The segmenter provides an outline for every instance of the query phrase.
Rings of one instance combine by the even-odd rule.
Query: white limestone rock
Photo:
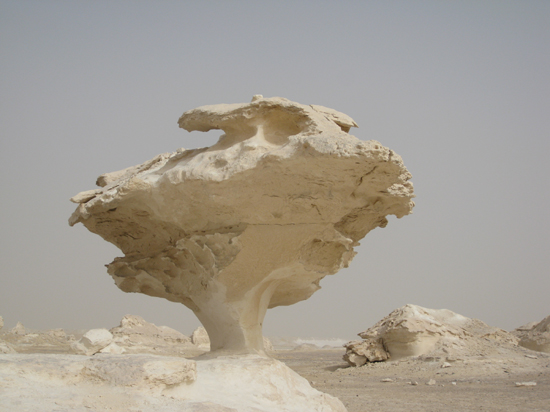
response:
[[[201,326],[200,326],[194,330],[191,336],[191,340],[193,344],[197,346],[199,349],[209,351],[210,349],[210,340],[208,336],[208,334],[205,328]]]
[[[0,354],[10,354],[17,353],[16,349],[9,343],[4,341],[5,340],[0,339]]]
[[[11,333],[15,335],[20,335],[22,336],[27,334],[26,328],[23,326],[21,322],[17,322],[16,326],[10,330],[10,334]]]
[[[351,341],[346,344],[346,352],[343,358],[352,366],[361,366],[368,362],[378,362],[387,360],[390,356],[387,350],[384,346],[382,339],[369,339],[361,341]]]
[[[155,395],[159,395],[168,388],[182,384],[191,384],[196,378],[196,363],[189,359],[146,355],[105,355],[101,354],[95,356],[85,363],[82,373],[86,380],[98,380],[113,386],[125,386],[148,392]]]
[[[542,352],[550,353],[550,315],[537,323],[533,322],[515,330],[514,333],[519,339],[519,345],[531,350]]]
[[[109,345],[113,340],[113,335],[106,329],[92,329],[85,333],[81,339],[77,342],[73,342],[71,345],[71,349],[76,353],[85,355],[90,356],[97,353],[101,350]]]
[[[114,342],[128,353],[152,353],[172,355],[184,355],[188,348],[192,346],[190,338],[172,328],[165,326],[158,326],[143,319],[142,317],[134,315],[127,315],[122,318],[119,326],[111,329],[110,331],[113,335]]]
[[[4,321],[2,316],[0,316],[0,329],[1,331],[4,325]]]
[[[215,359],[197,361],[197,380],[189,385],[182,385],[166,390],[165,394],[174,398],[203,403],[211,402],[244,412],[268,411],[287,412],[319,411],[330,412],[346,412],[345,408],[341,401],[334,397],[320,392],[312,388],[308,381],[289,368],[283,363],[277,360],[256,355],[245,356],[221,356]]]
[[[26,410],[35,412],[99,410],[156,412],[160,411],[229,412],[302,412],[307,411],[330,412],[346,412],[345,406],[337,399],[313,389],[306,380],[279,361],[256,355],[221,357],[215,359],[194,361],[182,358],[150,355],[121,355],[97,354],[92,357],[74,355],[12,354],[0,356],[0,381],[2,385],[2,395],[0,399],[0,410],[19,411],[23,405]]]
[[[110,354],[122,354],[126,352],[126,349],[118,345],[114,342],[112,342],[100,350],[99,353]]]
[[[370,328],[358,334],[364,341],[353,341],[346,344],[346,354],[344,358],[351,366],[360,366],[368,362],[383,361],[389,359],[395,360],[400,358],[430,355],[436,357],[471,356],[496,353],[503,347],[507,346],[512,347],[517,346],[517,339],[512,334],[501,329],[492,327],[479,320],[468,318],[445,309],[435,310],[409,304],[394,311]]]
[[[284,99],[256,96],[252,103],[205,106],[183,113],[178,124],[187,131],[223,130],[225,134],[211,147],[162,154],[142,164],[100,176],[97,183],[103,188],[84,192],[72,198],[80,204],[69,220],[70,225],[80,223],[120,248],[125,255],[108,265],[108,271],[122,291],[143,293],[181,303],[192,309],[209,333],[212,351],[240,353],[264,353],[262,323],[267,309],[306,300],[317,290],[321,279],[346,267],[355,254],[353,249],[371,229],[386,226],[388,214],[400,218],[412,212],[414,195],[409,173],[398,155],[376,141],[361,141],[346,132],[356,124],[348,115],[320,106],[307,106]]]

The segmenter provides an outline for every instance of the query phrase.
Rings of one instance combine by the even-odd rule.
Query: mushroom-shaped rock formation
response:
[[[345,114],[320,106],[299,104],[283,98],[254,96],[252,103],[204,106],[184,113],[179,120],[180,127],[188,131],[220,129],[225,132],[216,144],[210,147],[159,155],[143,164],[100,176],[97,183],[101,188],[80,193],[70,200],[80,204],[68,222],[72,225],[81,222],[90,230],[120,248],[125,256],[108,264],[108,271],[119,288],[126,292],[138,292],[182,303],[193,311],[207,330],[211,340],[211,349],[235,352],[263,352],[262,323],[267,309],[282,305],[289,305],[308,298],[317,290],[321,279],[347,266],[354,255],[353,247],[372,229],[386,226],[386,215],[404,216],[411,213],[414,203],[411,176],[396,153],[375,141],[361,141],[347,133],[356,123]]]

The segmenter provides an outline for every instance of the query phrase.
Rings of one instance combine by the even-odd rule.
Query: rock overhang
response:
[[[256,96],[251,103],[204,106],[184,113],[177,123],[188,131],[220,129],[225,132],[214,146],[159,155],[140,165],[100,176],[97,181],[102,188],[77,194],[72,200],[80,204],[70,220],[71,225],[80,222],[120,248],[126,254],[109,265],[109,272],[120,289],[129,292],[139,292],[183,303],[198,313],[210,313],[213,297],[231,306],[223,322],[238,318],[238,323],[259,324],[267,307],[289,304],[308,298],[318,288],[320,279],[345,267],[354,255],[353,248],[370,230],[387,225],[386,215],[394,215],[399,218],[410,213],[414,205],[410,175],[399,156],[376,141],[362,141],[348,134],[349,128],[358,126],[348,115],[320,106],[298,104],[282,98],[264,98]],[[260,305],[260,312],[251,309],[250,305]]]

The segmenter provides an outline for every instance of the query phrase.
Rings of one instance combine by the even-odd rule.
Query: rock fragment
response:
[[[26,329],[21,322],[17,322],[16,326],[10,330],[10,334],[11,333],[15,335],[26,335],[27,333]]]
[[[534,351],[550,353],[550,315],[537,323],[533,322],[517,329],[513,332],[519,339],[519,345]]]
[[[346,344],[346,352],[343,358],[352,366],[361,366],[368,362],[377,362],[384,361],[390,358],[390,355],[384,346],[382,339],[369,339],[362,341],[352,341]]]
[[[208,334],[205,328],[201,326],[200,326],[194,330],[191,336],[191,342],[195,345],[200,349],[205,350],[210,350],[210,340],[208,336]]]
[[[518,387],[530,387],[535,386],[538,384],[535,382],[532,381],[528,382],[515,382],[515,386]]]
[[[90,356],[100,351],[109,345],[113,340],[113,335],[106,329],[92,329],[85,333],[81,339],[77,342],[72,342],[74,343],[70,345],[74,352],[88,356]]]
[[[158,326],[145,320],[141,317],[136,315],[127,315],[122,318],[119,326],[109,329],[113,336],[113,341],[119,347],[123,349],[125,353],[144,353],[174,355],[186,355],[193,346],[189,337],[167,326]]]

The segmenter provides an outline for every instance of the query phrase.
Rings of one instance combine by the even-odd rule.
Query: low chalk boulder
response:
[[[332,396],[318,391],[310,386],[309,382],[278,360],[255,355],[245,356],[221,356],[215,359],[209,359],[197,361],[197,380],[187,385],[181,385],[166,389],[163,394],[174,399],[181,399],[187,402],[194,402],[205,406],[210,403],[239,411],[254,412],[297,412],[312,411],[335,412],[346,412],[346,408],[339,399]],[[225,411],[226,409],[205,409],[205,411]]]
[[[26,335],[27,333],[26,329],[22,324],[21,322],[17,322],[16,326],[10,330],[10,334],[11,333],[15,335]]]
[[[113,335],[106,329],[92,329],[85,333],[81,339],[77,342],[71,343],[71,349],[78,354],[83,354],[89,356],[97,353],[108,346],[113,340]]]
[[[479,320],[465,317],[446,309],[429,309],[409,304],[397,309],[370,328],[358,334],[364,341],[353,341],[346,344],[346,354],[344,358],[351,366],[360,366],[368,362],[375,362],[390,359],[394,360],[407,357],[426,356],[475,356],[481,354],[489,355],[498,352],[502,346],[516,347],[518,339],[510,333],[498,328],[492,327]]]
[[[190,338],[176,330],[166,326],[158,326],[143,319],[142,317],[134,315],[127,315],[122,318],[119,326],[111,329],[110,331],[113,335],[114,341],[119,347],[124,348],[127,353],[148,353],[170,355],[184,355],[188,348],[192,346]]]
[[[514,333],[519,339],[519,345],[531,350],[542,352],[550,353],[550,315],[538,323],[531,323],[515,330]]]
[[[109,354],[122,354],[126,352],[126,348],[121,347],[114,342],[111,342],[111,343],[99,351],[100,353]]]
[[[210,340],[207,332],[205,328],[201,326],[200,326],[194,330],[191,336],[191,342],[199,348],[199,349],[204,350],[210,350]]]
[[[361,366],[368,362],[378,362],[387,360],[390,356],[383,343],[382,339],[369,339],[362,341],[353,341],[346,344],[346,352],[343,358],[352,366]]]
[[[4,325],[4,321],[2,317],[0,315],[0,329],[1,331]]]

